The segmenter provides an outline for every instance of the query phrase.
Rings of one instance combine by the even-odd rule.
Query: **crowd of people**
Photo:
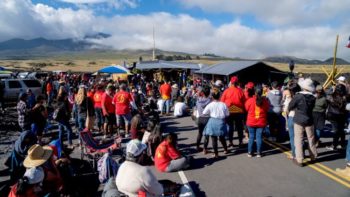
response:
[[[282,83],[274,82],[268,85],[249,82],[243,85],[237,76],[233,76],[226,85],[220,81],[212,82],[201,81],[194,83],[189,82],[179,89],[179,84],[169,81],[148,80],[141,74],[134,75],[129,81],[115,81],[102,78],[86,78],[81,75],[66,75],[51,75],[42,80],[42,95],[35,95],[29,90],[21,93],[17,104],[18,124],[22,132],[17,140],[13,151],[6,163],[11,173],[11,190],[8,196],[39,196],[64,194],[67,186],[62,168],[66,170],[70,166],[71,160],[68,153],[79,146],[83,150],[84,142],[80,136],[81,131],[86,131],[102,136],[101,144],[104,140],[120,138],[128,139],[125,152],[125,161],[121,164],[117,173],[105,180],[106,185],[103,195],[112,196],[121,193],[131,196],[159,196],[165,192],[165,184],[158,181],[153,173],[146,165],[154,165],[158,171],[168,173],[191,168],[192,157],[179,151],[177,135],[172,132],[168,133],[161,123],[159,116],[178,118],[191,115],[199,129],[195,143],[197,151],[206,155],[212,150],[207,147],[211,138],[213,158],[219,158],[218,139],[222,145],[224,155],[244,147],[247,143],[247,157],[264,157],[263,136],[280,141],[290,138],[291,160],[298,166],[304,166],[304,143],[308,146],[311,162],[317,162],[317,147],[322,145],[321,139],[325,126],[325,122],[329,121],[334,132],[332,145],[327,147],[331,151],[346,149],[347,168],[338,171],[350,177],[350,144],[345,138],[350,108],[349,99],[350,87],[344,76],[338,77],[338,83],[326,90],[310,78],[290,77]],[[45,141],[44,135],[53,123],[58,123],[58,135],[52,135],[52,142]],[[234,132],[237,132],[238,142],[234,143]],[[303,140],[306,133],[307,142]],[[73,143],[77,137],[79,142]],[[128,184],[131,180],[135,184]],[[253,149],[256,142],[256,150]]]

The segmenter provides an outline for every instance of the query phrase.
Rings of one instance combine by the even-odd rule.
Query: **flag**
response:
[[[350,36],[347,44],[346,47],[349,48],[350,48]]]

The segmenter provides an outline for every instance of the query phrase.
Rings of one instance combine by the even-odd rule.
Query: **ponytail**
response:
[[[263,90],[261,86],[259,85],[258,84],[255,88],[256,101],[256,105],[260,107],[262,106],[263,102],[263,95],[262,97]]]

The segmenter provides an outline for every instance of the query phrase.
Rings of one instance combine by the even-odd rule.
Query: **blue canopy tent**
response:
[[[119,65],[111,65],[106,67],[105,67],[99,70],[98,72],[101,73],[118,74],[130,74],[130,71],[126,68],[123,67]]]

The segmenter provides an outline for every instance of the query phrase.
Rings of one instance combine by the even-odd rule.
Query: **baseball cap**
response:
[[[141,141],[137,139],[134,139],[132,140],[128,143],[126,148],[126,152],[133,155],[135,157],[139,156],[147,147],[147,145],[142,143]]]

